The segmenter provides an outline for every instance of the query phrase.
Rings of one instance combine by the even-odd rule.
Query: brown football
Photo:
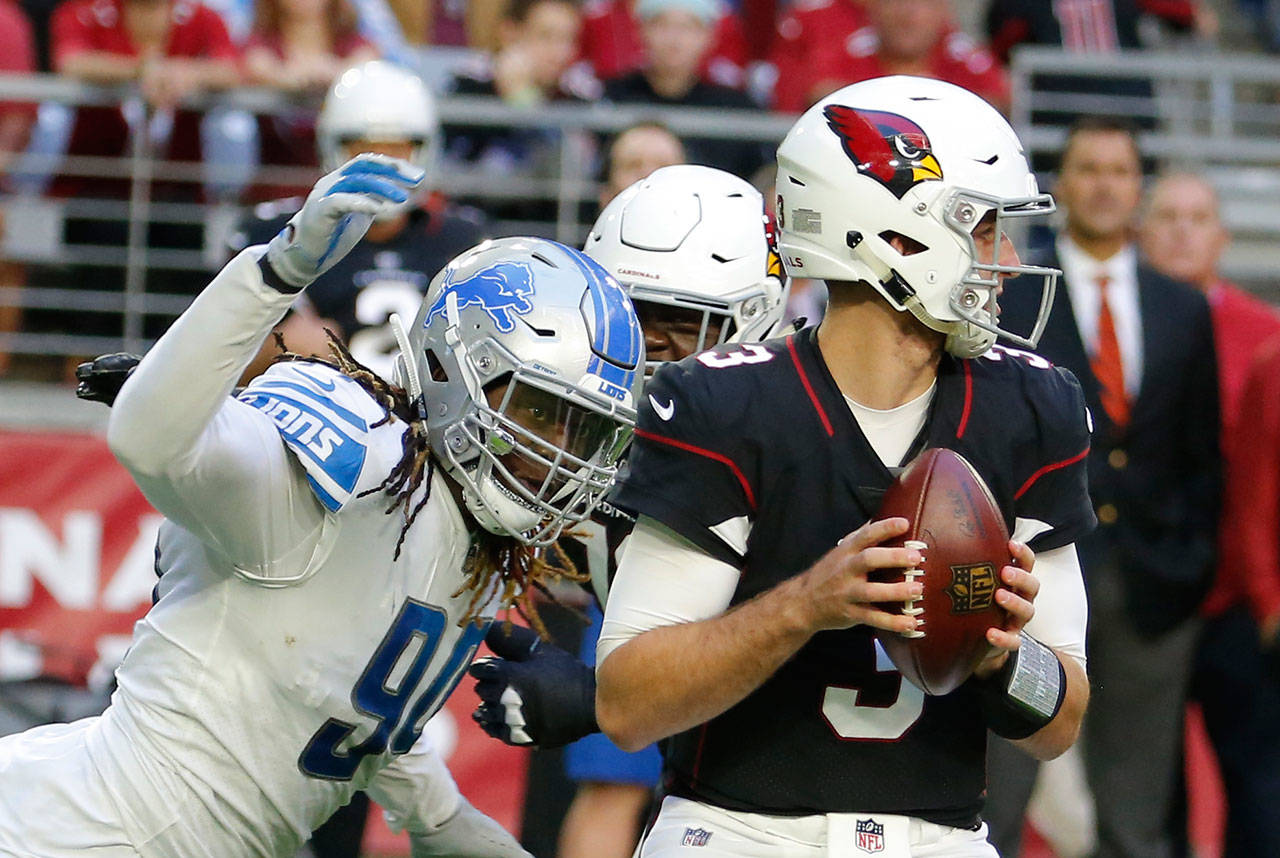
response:
[[[890,546],[910,545],[920,550],[924,558],[918,569],[880,570],[872,579],[891,582],[912,578],[923,583],[923,595],[913,602],[881,605],[890,611],[914,613],[922,624],[911,636],[885,631],[876,632],[882,646],[899,671],[928,695],[942,695],[952,691],[965,681],[988,651],[986,629],[1003,625],[1007,613],[994,601],[1001,568],[1013,562],[1008,547],[1009,535],[1000,510],[982,478],[967,460],[950,449],[933,448],[923,451],[903,471],[884,495],[878,518],[902,516],[911,523],[906,535],[883,543]]]

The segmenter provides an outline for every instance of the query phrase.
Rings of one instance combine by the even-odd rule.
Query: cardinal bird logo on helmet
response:
[[[829,126],[841,140],[843,150],[860,172],[877,180],[900,199],[919,182],[942,179],[942,169],[932,152],[929,138],[914,121],[900,115],[833,104],[825,107],[824,114]]]

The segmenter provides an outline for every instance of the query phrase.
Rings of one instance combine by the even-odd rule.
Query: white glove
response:
[[[298,291],[310,284],[345,256],[364,235],[375,217],[406,202],[410,192],[422,183],[425,172],[403,160],[372,154],[360,154],[317,182],[302,207],[269,243],[263,266],[264,276],[270,285],[282,291]]]
[[[435,830],[428,832],[410,831],[411,858],[533,858],[498,823],[481,813],[463,798],[458,810]]]

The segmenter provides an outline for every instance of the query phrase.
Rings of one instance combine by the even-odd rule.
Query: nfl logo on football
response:
[[[686,828],[683,835],[682,842],[682,846],[692,846],[701,847],[706,845],[712,833],[712,832],[699,828]]]
[[[884,848],[884,826],[870,818],[865,820],[857,820],[855,831],[857,848],[868,853],[882,852]]]

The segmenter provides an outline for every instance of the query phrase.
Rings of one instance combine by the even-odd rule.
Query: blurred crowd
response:
[[[0,71],[52,73],[92,84],[132,84],[120,106],[0,103],[0,166],[5,192],[60,198],[127,199],[130,181],[116,169],[76,171],[24,166],[23,157],[124,156],[140,134],[163,159],[200,165],[202,181],[155,181],[152,196],[163,201],[259,205],[236,230],[243,243],[268,237],[300,203],[279,200],[306,188],[327,159],[388,142],[366,127],[359,135],[316,126],[321,97],[358,66],[379,58],[411,69],[445,46],[461,56],[438,93],[497,100],[517,111],[555,104],[603,103],[796,113],[845,84],[889,74],[925,75],[958,83],[1007,111],[1011,96],[1007,66],[1017,46],[1031,43],[1099,57],[1169,38],[1211,43],[1221,37],[1223,12],[1246,16],[1256,49],[1280,53],[1280,0],[991,0],[963,19],[950,0],[254,0],[0,0]],[[1220,276],[1220,260],[1229,240],[1212,182],[1187,171],[1147,180],[1133,127],[1085,122],[1072,130],[1054,190],[1065,215],[1059,233],[1039,236],[1039,247],[1066,271],[1064,286],[1086,347],[1097,352],[1097,307],[1114,300],[1123,410],[1104,419],[1091,468],[1101,534],[1084,564],[1092,591],[1091,672],[1100,688],[1132,687],[1128,697],[1097,693],[1081,754],[1042,772],[993,750],[993,832],[1008,858],[1019,853],[1023,816],[1034,785],[1046,832],[1062,857],[1090,855],[1167,858],[1186,853],[1186,795],[1181,773],[1185,705],[1198,699],[1224,775],[1229,808],[1226,857],[1280,855],[1275,808],[1280,793],[1280,474],[1280,315]],[[643,121],[583,149],[600,184],[599,206],[658,167],[684,162],[714,165],[750,180],[772,201],[772,151],[763,144],[676,135],[660,121]],[[561,812],[528,818],[526,836],[535,854],[627,855],[657,776],[652,759],[609,780],[584,779],[601,804],[575,815],[555,846]],[[434,108],[406,147],[430,147],[433,169],[467,168],[487,177],[548,175],[560,129],[450,125],[438,133]],[[493,232],[493,221],[545,222],[556,217],[538,200],[485,207],[463,194],[448,202],[437,191],[379,243],[443,229],[457,235],[458,250]],[[1205,433],[1169,441],[1148,418],[1163,383],[1160,366],[1140,359],[1144,336],[1190,353],[1208,341],[1209,399],[1178,400],[1172,408]],[[1180,547],[1143,542],[1162,510],[1136,501],[1181,496],[1200,528]],[[289,110],[255,115],[194,97],[244,86],[268,87],[289,95]],[[67,218],[63,239],[69,245],[122,246],[123,223]],[[813,323],[823,314],[823,284],[797,281],[791,289],[790,316]],[[119,267],[81,265],[55,285],[121,288]],[[0,300],[0,332],[64,325]],[[199,247],[204,236],[155,222],[147,235],[151,247]],[[1071,353],[1052,354],[1052,338],[1041,344],[1050,358],[1105,386],[1108,370]],[[1196,324],[1164,330],[1158,321],[1164,295],[1176,295]],[[1188,565],[1183,575],[1163,579],[1139,561],[1168,555]],[[629,823],[621,843],[599,843],[607,812]],[[187,271],[183,283],[147,283],[158,291],[194,293],[206,275]],[[1195,460],[1143,464],[1171,442]],[[75,333],[119,334],[117,321],[79,321]],[[299,180],[263,180],[261,167],[293,167]],[[3,264],[0,286],[21,285],[21,266]],[[566,620],[561,643],[576,650],[583,630]],[[534,769],[535,777],[565,778],[557,759]]]
[[[149,137],[170,160],[212,161],[225,168],[213,191],[239,200],[268,198],[277,188],[251,184],[252,168],[258,164],[314,166],[314,101],[299,100],[300,109],[246,123],[242,117],[178,110],[191,95],[246,85],[269,87],[294,95],[321,94],[345,68],[375,56],[413,65],[439,47],[470,50],[446,87],[456,94],[495,97],[516,108],[554,102],[605,102],[798,112],[828,92],[861,79],[895,73],[926,74],[968,87],[1004,109],[1010,102],[1005,64],[1018,44],[1056,44],[1070,51],[1097,54],[1140,47],[1143,22],[1213,40],[1219,21],[1205,0],[1130,0],[1045,3],[1028,0],[991,0],[981,40],[961,27],[951,0],[477,0],[76,0],[0,0],[0,69],[16,72],[51,72],[98,85],[135,82],[150,111],[94,109],[41,112],[32,145],[43,153],[111,156],[124,152],[130,129],[150,120]],[[462,128],[449,135],[444,151],[451,157],[497,170],[530,167],[539,156],[539,135],[488,133]],[[693,140],[690,157],[748,176],[766,159],[751,146],[721,148]],[[31,105],[8,104],[0,113],[0,150],[11,155],[27,146],[37,114]],[[1270,21],[1272,2],[1240,0],[1262,22]],[[66,196],[85,191],[83,183],[59,182],[53,190]]]

